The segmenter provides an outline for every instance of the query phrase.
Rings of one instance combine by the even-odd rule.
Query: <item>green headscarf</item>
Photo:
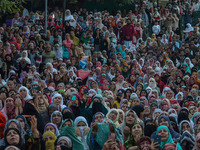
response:
[[[88,39],[83,37],[84,34],[86,34],[84,31],[81,36],[81,40],[84,41],[84,42],[87,46],[88,42]]]
[[[78,140],[76,133],[75,135],[75,130],[76,128],[74,122],[70,119],[65,119],[62,123],[61,125],[60,136],[67,136],[72,140],[73,146],[73,150],[84,150],[84,147],[79,139]],[[63,127],[61,126],[63,126],[65,122],[68,122],[66,121],[70,121],[72,125],[72,127],[67,126]]]
[[[166,129],[168,132],[168,139],[164,142],[161,141],[160,146],[162,148],[163,148],[165,144],[170,143],[174,143],[173,139],[172,138],[171,134],[168,128],[169,127],[167,127],[163,125],[162,125],[158,127],[156,132],[156,136],[158,134],[159,130],[164,129]],[[182,148],[177,142],[177,146],[178,150],[182,150]]]
[[[95,149],[94,145],[91,143],[94,143],[93,139],[94,140],[95,140],[102,149],[104,144],[107,141],[109,136],[111,132],[110,130],[110,126],[109,123],[103,123],[107,120],[109,120],[109,122],[113,124],[115,133],[116,135],[116,139],[119,141],[123,144],[124,144],[123,139],[123,138],[120,134],[115,125],[110,119],[103,119],[105,120],[101,123],[97,123],[98,129],[96,133],[96,136],[92,138],[91,133],[92,135],[93,129],[94,128],[91,128],[88,134],[87,139],[87,143],[89,147],[91,150]]]
[[[124,145],[126,149],[131,148],[129,147],[135,146],[140,143],[136,143],[134,140],[134,138],[132,134],[132,129],[131,127],[131,131],[130,131],[128,139],[126,140]],[[142,130],[142,137],[144,137],[144,131],[143,127],[140,123],[136,122],[135,122],[132,127],[137,124],[139,124],[141,126]]]
[[[183,63],[182,66],[185,65],[186,67],[185,73],[187,73],[191,74],[191,72],[190,68],[187,63]]]

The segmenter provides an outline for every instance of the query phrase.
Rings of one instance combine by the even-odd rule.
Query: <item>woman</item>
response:
[[[19,115],[15,118],[20,122],[22,128],[23,128],[25,134],[25,138],[28,137],[32,136],[33,135],[31,129],[26,120],[25,117],[21,116],[23,115]]]
[[[60,111],[54,111],[51,115],[51,123],[54,123],[57,127],[59,130],[61,128],[61,124],[62,124],[63,117]]]
[[[14,119],[18,114],[15,113],[18,112],[14,109],[17,109],[14,104],[14,99],[9,97],[4,101],[4,107],[1,111],[5,116],[7,119],[7,120],[10,119]]]
[[[64,110],[62,109],[66,107],[63,103],[63,98],[61,94],[56,93],[52,98],[52,102],[56,104],[60,107],[60,110]]]
[[[140,139],[144,136],[144,131],[142,125],[140,123],[136,122],[137,123],[134,123],[130,134],[129,135],[128,139],[125,141],[125,145],[126,149],[133,148],[135,148],[139,146]]]
[[[29,64],[31,64],[31,62],[29,58],[28,59],[28,54],[27,50],[24,50],[22,53],[22,57],[20,57],[17,61],[18,63],[24,61]]]
[[[89,106],[90,107],[84,107],[86,106],[86,102],[81,103],[80,114],[81,116],[85,117],[88,122],[89,125],[91,123],[93,118],[92,118],[94,114],[98,113],[96,112],[101,112],[105,115],[107,114],[108,110],[106,106],[105,101],[104,101],[102,96],[99,94],[98,94],[94,96],[93,97]]]
[[[167,127],[163,125],[161,126],[160,126],[157,128],[156,135],[160,135],[161,137],[161,142],[159,146],[158,143],[154,143],[154,146],[157,145],[161,148],[163,148],[165,144],[170,143],[174,143],[174,142],[171,135],[169,130],[168,127]],[[177,150],[182,150],[181,146],[177,143],[176,146],[177,144]]]
[[[44,150],[55,150],[55,144],[54,144],[57,139],[56,135],[52,132],[50,131],[46,131],[43,135],[43,139],[45,142],[45,147],[46,149]]]
[[[132,110],[128,110],[130,111],[127,111],[125,115],[124,120],[121,126],[121,131],[123,132],[124,136],[124,141],[125,141],[127,140],[129,135],[132,130],[133,124],[136,122],[140,121],[137,116],[135,112]]]
[[[56,147],[60,147],[61,149],[72,150],[72,141],[69,137],[65,136],[60,136],[57,140]]]
[[[53,132],[56,136],[57,137],[60,135],[59,131],[56,125],[52,123],[47,123],[45,126],[44,130],[44,134],[46,131],[50,131]]]
[[[84,150],[84,147],[80,140],[78,138],[76,134],[75,133],[75,126],[74,122],[70,119],[67,119],[63,121],[61,125],[60,135],[63,136],[68,136],[72,141],[72,145],[73,145],[72,149],[75,150],[79,150],[77,149]]]
[[[86,141],[87,135],[90,129],[88,126],[88,125],[87,121],[84,117],[80,116],[76,118],[74,122],[76,129],[76,135],[77,135],[79,140],[83,143],[84,147],[85,150],[89,150],[89,148]]]
[[[178,141],[180,138],[180,134],[173,130],[173,129],[170,122],[169,117],[165,116],[166,115],[162,115],[158,117],[158,126],[164,125],[167,126],[169,131],[170,131],[170,136],[171,134],[172,138]],[[151,136],[151,140],[152,139],[155,137],[156,133],[155,131]]]
[[[3,140],[3,144],[5,145],[1,145],[0,148],[1,149],[3,150],[4,149],[8,146],[15,146],[21,150],[25,150],[26,148],[25,149],[24,137],[23,135],[18,129],[14,128],[7,128],[4,133],[4,137],[6,138],[2,139]]]
[[[71,51],[73,48],[73,42],[70,38],[70,34],[68,32],[65,36],[65,41],[63,41],[63,46],[66,47],[69,53],[69,60],[71,57]]]
[[[20,93],[25,101],[32,99],[32,95],[31,97],[29,90],[24,86],[22,86],[18,89],[18,93]]]
[[[119,119],[119,113],[117,109],[114,108],[112,109],[107,113],[106,118],[107,118],[113,121],[113,122],[116,126],[117,127],[121,126],[120,125],[118,121]]]
[[[87,138],[87,142],[89,146],[90,150],[105,150],[109,149],[111,145],[110,145],[111,143],[115,145],[116,145],[117,148],[123,150],[125,149],[123,145],[123,139],[116,127],[112,121],[108,119],[105,119],[103,123],[97,123],[93,124],[93,126],[88,134]]]
[[[98,122],[101,123],[104,121],[105,117],[105,115],[101,112],[97,112],[93,117],[93,123],[97,122],[98,124]]]

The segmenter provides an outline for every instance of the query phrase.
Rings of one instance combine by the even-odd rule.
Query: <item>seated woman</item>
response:
[[[160,135],[161,136],[161,140],[160,144],[155,142],[153,145],[155,147],[159,146],[159,147],[163,149],[163,148],[165,145],[166,144],[170,143],[174,143],[174,139],[173,141],[172,136],[168,127],[164,125],[162,125],[157,128],[156,135]],[[179,143],[175,144],[177,145],[177,150],[182,150],[182,149]]]

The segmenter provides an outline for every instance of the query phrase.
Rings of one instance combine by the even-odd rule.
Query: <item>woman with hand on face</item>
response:
[[[72,148],[74,150],[84,150],[84,147],[82,143],[78,138],[76,134],[76,130],[74,122],[70,119],[66,119],[62,122],[61,126],[60,135],[63,136],[68,136],[71,140],[73,145]]]
[[[84,117],[80,116],[76,118],[74,122],[74,123],[76,127],[76,135],[77,135],[79,140],[83,143],[84,147],[85,150],[89,150],[89,148],[86,141],[87,135],[90,129],[88,126],[88,125],[87,121]]]
[[[45,142],[45,150],[55,150],[55,144],[54,144],[57,138],[55,134],[54,133],[50,131],[46,131],[43,135],[43,139]]]
[[[138,118],[136,114],[133,110],[130,110],[126,112],[124,120],[121,126],[121,129],[124,135],[124,141],[127,141],[128,138],[130,133],[131,133],[133,125],[134,125],[134,123],[138,122]]]
[[[132,130],[128,137],[127,141],[125,141],[125,145],[126,149],[130,150],[135,149],[137,149],[139,145],[140,139],[144,136],[144,132],[143,128],[141,124],[136,122],[136,123],[133,124]]]
[[[153,150],[157,150],[158,146],[159,147],[162,149],[165,145],[166,144],[171,143],[175,143],[173,139],[172,138],[171,134],[167,126],[163,125],[162,125],[158,127],[156,133],[156,135],[160,135],[161,137],[161,142],[159,143],[157,142],[153,143],[151,149]],[[179,143],[177,143],[176,146],[177,146],[177,150],[182,150],[182,149]]]

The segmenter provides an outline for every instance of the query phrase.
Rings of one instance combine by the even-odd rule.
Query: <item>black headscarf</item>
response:
[[[26,101],[24,108],[23,109],[23,113],[21,114],[25,115],[29,115],[34,116],[37,118],[37,128],[40,133],[44,133],[43,132],[45,126],[41,116],[34,106],[31,104],[27,102]]]
[[[144,132],[145,136],[151,137],[151,134],[156,131],[156,127],[153,121],[153,119],[147,118],[149,119],[145,120],[144,125]],[[147,125],[147,123],[151,123],[153,125]]]

